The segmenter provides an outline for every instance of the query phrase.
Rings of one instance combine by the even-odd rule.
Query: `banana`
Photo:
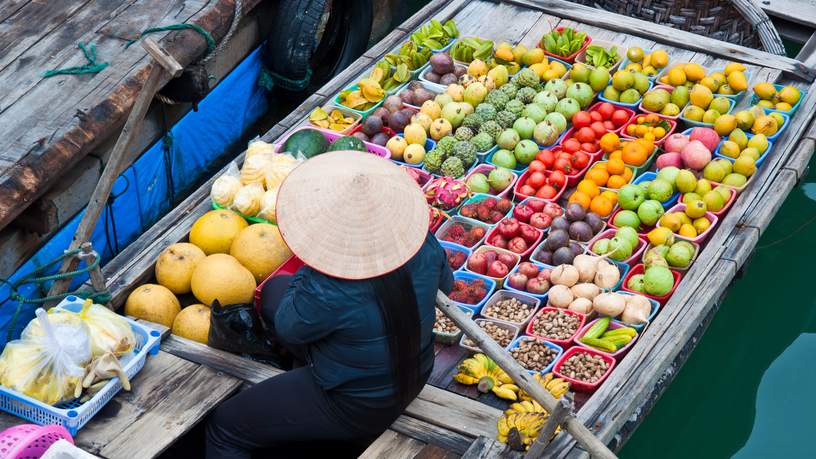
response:
[[[517,400],[517,396],[516,392],[510,389],[506,388],[507,385],[500,386],[494,386],[492,390],[493,393],[500,398],[514,401]]]
[[[529,401],[525,401],[514,403],[511,405],[509,409],[504,412],[509,415],[514,412],[523,413],[546,413],[546,411],[539,403],[534,400]]]
[[[506,437],[509,432],[510,428],[507,423],[508,418],[506,417],[508,416],[502,416],[498,419],[497,424],[497,430],[500,436],[504,436],[506,439]]]
[[[470,385],[477,384],[479,380],[478,378],[475,378],[466,374],[462,373],[457,373],[459,374],[454,375],[453,379],[457,382],[462,383],[460,384]]]

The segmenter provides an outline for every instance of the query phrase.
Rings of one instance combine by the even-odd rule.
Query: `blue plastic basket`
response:
[[[414,164],[409,163],[393,159],[391,160],[399,165],[403,165],[407,167],[418,168],[422,168],[424,161]],[[429,138],[427,138],[424,147],[426,153],[432,150],[436,146],[436,142]],[[404,132],[399,132],[401,133],[397,133],[397,136],[404,137]]]
[[[48,405],[33,398],[6,387],[0,386],[0,410],[4,411],[39,425],[58,424],[64,426],[73,436],[89,421],[121,390],[122,386],[118,378],[113,378],[97,393],[89,401],[82,403],[78,400],[62,403],[56,406]],[[160,332],[152,329],[130,319],[125,318],[131,326],[136,339],[135,350],[119,358],[124,372],[131,379],[143,368],[147,355],[155,355],[159,352]],[[73,312],[81,311],[84,300],[74,296],[68,296],[56,307]]]
[[[768,139],[768,146],[766,150],[760,156],[755,162],[756,166],[759,167],[765,160],[769,154],[772,150],[774,143]],[[722,146],[724,141],[720,142],[714,152],[714,156],[718,158],[722,158],[728,160],[733,163],[736,159],[720,153],[720,150]],[[749,139],[755,135],[752,134],[745,134]]]
[[[466,309],[473,311],[475,316],[482,311],[481,310],[491,296],[496,286],[496,282],[492,279],[488,277],[465,271],[454,272],[454,280],[464,280],[469,284],[475,280],[479,279],[484,281],[487,292],[484,298],[478,304],[470,304],[459,302],[454,302],[458,305]]]
[[[527,369],[525,368],[529,374],[533,375],[537,373],[545,374],[551,371],[555,364],[562,355],[564,351],[563,348],[555,344],[544,339],[532,337],[526,335],[522,335],[513,340],[507,348],[508,352],[518,347],[522,341],[538,341],[555,350],[557,353],[555,357],[543,370],[539,371]]]
[[[800,99],[796,104],[792,106],[791,110],[787,111],[782,111],[774,109],[762,107],[766,114],[776,112],[784,115],[793,116],[798,109],[801,104],[802,100],[806,98],[808,91],[800,88],[796,88],[800,90]],[[754,92],[751,99],[751,106],[756,105],[759,101],[759,99]],[[785,87],[784,85],[774,84],[775,89],[778,91]]]
[[[454,272],[464,271],[467,260],[470,256],[472,254],[472,250],[464,246],[447,241],[442,241],[438,241],[443,248],[444,249],[465,253],[465,262],[458,268]]]
[[[660,307],[660,303],[653,299],[640,295],[647,299],[651,305],[651,311],[647,319],[647,322],[643,324],[632,324],[626,323],[621,320],[614,319],[613,321],[619,324],[626,326],[631,327],[637,330],[639,334],[648,326],[658,313]],[[623,291],[619,291],[620,294],[625,295],[635,295],[637,294],[629,292]]]
[[[647,93],[654,85],[654,80],[649,79],[649,85],[645,92],[641,95],[639,99],[633,103],[623,103],[618,101],[614,101],[603,97],[603,92],[599,92],[596,97],[600,100],[614,105],[628,108],[637,112],[639,106],[643,99],[643,94]]]
[[[687,104],[684,110],[680,113],[679,119],[683,121],[687,126],[696,127],[712,127],[715,125],[712,123],[705,123],[692,120],[688,119],[684,115],[685,110],[691,105]],[[729,108],[727,112],[720,115],[729,114],[733,111],[736,104],[735,99],[727,98],[729,101]]]
[[[780,115],[783,117],[784,121],[783,125],[781,126],[775,134],[771,136],[767,136],[767,139],[771,142],[776,141],[779,137],[787,128],[791,124],[791,119],[790,115],[780,112]]]
[[[657,178],[657,174],[651,171],[647,171],[636,177],[632,183],[638,185],[645,181],[652,181]],[[679,199],[681,192],[675,192],[669,199],[661,203],[664,209],[668,209],[672,207]]]

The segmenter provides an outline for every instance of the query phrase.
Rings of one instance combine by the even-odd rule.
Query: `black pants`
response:
[[[327,392],[317,385],[309,367],[301,367],[266,380],[222,403],[210,416],[206,429],[206,459],[239,458],[251,458],[251,451],[266,448],[276,448],[267,457],[290,457],[279,447],[295,443],[329,440],[352,442],[368,440],[384,431],[402,411],[391,405],[382,410],[383,400],[361,400]],[[291,279],[284,276],[272,279],[263,286],[261,315],[272,331],[274,313]],[[304,359],[303,349],[290,348],[296,363]],[[352,425],[351,418],[366,425],[360,425]],[[292,457],[303,457],[302,453],[292,452]]]

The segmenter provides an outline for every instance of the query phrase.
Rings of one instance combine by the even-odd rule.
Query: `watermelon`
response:
[[[368,152],[362,140],[356,137],[352,136],[344,136],[337,139],[329,146],[328,151],[334,151],[351,150],[355,151]]]
[[[324,153],[329,150],[329,142],[321,132],[311,129],[303,129],[294,133],[288,137],[283,146],[282,152],[290,153],[296,157],[300,154],[308,158]]]

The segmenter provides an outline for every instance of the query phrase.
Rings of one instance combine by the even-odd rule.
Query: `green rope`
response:
[[[274,87],[278,86],[291,91],[302,91],[309,85],[312,74],[311,69],[307,69],[307,72],[304,78],[299,80],[293,80],[277,73],[265,67],[262,67],[257,84],[268,91],[271,91]]]
[[[107,62],[97,63],[96,47],[94,44],[90,44],[87,48],[83,42],[79,42],[78,46],[83,52],[85,57],[88,62],[85,65],[49,70],[43,73],[43,77],[47,78],[58,75],[97,74],[109,65]]]
[[[146,29],[140,33],[139,37],[133,40],[129,40],[125,48],[130,46],[137,41],[146,35],[159,32],[179,30],[192,30],[199,33],[207,41],[207,55],[214,50],[216,45],[214,39],[210,33],[200,26],[196,24],[191,24],[181,23],[162,27],[154,27]]]

